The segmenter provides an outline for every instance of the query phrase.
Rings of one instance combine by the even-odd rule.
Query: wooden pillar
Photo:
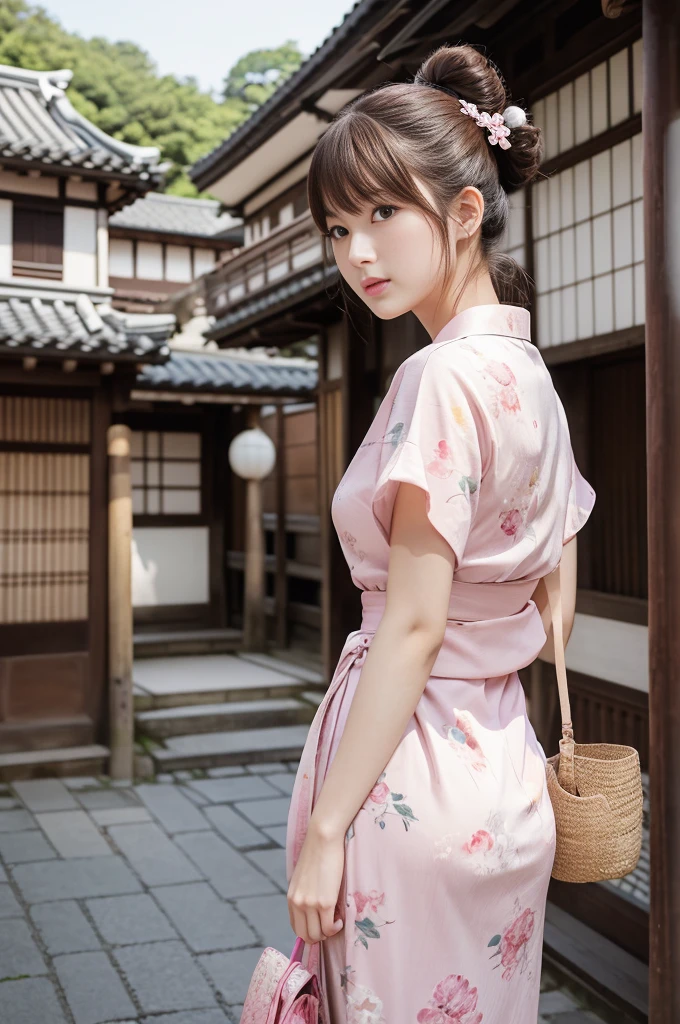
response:
[[[132,511],[130,465],[130,429],[124,425],[114,425],[108,428],[107,438],[109,463],[109,715],[110,775],[112,779],[131,779],[133,775],[133,746],[134,736],[132,681],[133,644],[131,573]]]
[[[680,403],[677,396],[680,379],[680,210],[678,195],[680,179],[680,7],[675,0],[643,0],[644,94],[644,160],[643,164],[645,229],[648,500],[649,536],[650,781],[651,787],[650,1024],[675,1024],[680,1018],[680,832],[680,538]]]
[[[243,638],[243,649],[247,651],[264,651],[266,647],[265,614],[264,607],[265,585],[265,555],[264,534],[262,522],[262,485],[260,480],[246,480],[245,562]],[[250,405],[247,410],[247,429],[253,429],[260,426],[260,409],[258,405]]]
[[[277,463],[275,468],[276,482],[276,510],[277,514],[275,538],[276,568],[275,581],[276,635],[276,646],[283,649],[287,648],[289,640],[288,615],[288,590],[286,566],[287,561],[286,542],[286,459],[285,416],[282,404],[277,404],[276,409],[275,441],[277,456]]]

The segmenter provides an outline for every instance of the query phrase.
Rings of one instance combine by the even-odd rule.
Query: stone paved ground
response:
[[[287,953],[295,940],[288,921],[284,849],[287,812],[296,764],[273,763],[160,776],[154,783],[120,787],[99,779],[37,780],[0,788],[0,1024],[225,1024],[238,1021],[249,978],[264,945],[272,944]],[[597,1024],[599,1018],[579,1008],[579,1002],[544,971],[540,1024]]]

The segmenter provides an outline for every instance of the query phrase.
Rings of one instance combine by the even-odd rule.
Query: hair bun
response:
[[[414,78],[416,84],[434,85],[451,91],[467,102],[474,104],[481,112],[502,113],[505,125],[510,129],[509,148],[491,147],[497,159],[500,183],[508,195],[534,180],[539,169],[542,157],[542,134],[539,128],[531,123],[523,108],[510,103],[510,97],[500,69],[473,45],[463,44],[458,46],[440,46],[422,64]],[[482,136],[480,128],[480,137],[489,139],[485,131]]]

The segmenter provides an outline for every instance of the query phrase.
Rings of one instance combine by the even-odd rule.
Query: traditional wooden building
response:
[[[168,297],[188,257],[191,276],[232,249],[240,237],[238,225],[212,203],[185,210],[186,202],[158,201],[142,216],[134,201],[162,184],[164,168],[157,148],[129,146],[105,135],[75,111],[66,95],[71,71],[42,72],[0,66],[0,778],[44,772],[97,772],[108,769],[109,681],[115,676],[109,630],[130,617],[124,577],[116,595],[109,595],[113,504],[131,486],[134,515],[134,587],[138,624],[171,628],[223,626],[228,605],[222,557],[224,529],[238,515],[226,494],[228,440],[252,418],[239,410],[299,401],[315,390],[316,368],[313,360],[261,362],[248,353],[242,358],[170,348],[177,321],[172,312],[149,312],[148,276],[135,264],[129,290],[117,299],[109,274],[111,258],[122,259],[114,242],[127,242],[141,259],[153,262],[160,252],[159,298]],[[131,474],[126,454],[107,457],[107,432],[119,424],[124,445],[131,429]],[[109,239],[109,216],[129,206],[137,211],[122,235]]]
[[[170,359],[162,365],[144,366],[135,383],[123,419],[132,429],[133,562],[133,598],[137,652],[231,650],[239,647],[243,625],[243,600],[246,547],[244,482],[229,471],[227,451],[233,437],[257,422],[277,446],[277,468],[263,483],[265,509],[303,493],[308,501],[314,494],[314,474],[308,470],[308,483],[300,485],[300,440],[306,433],[313,452],[313,418],[308,398],[316,393],[317,363],[311,358],[274,358],[251,352],[200,352],[173,348]],[[263,523],[267,540],[265,563],[265,611],[269,619],[269,640],[285,648],[291,639],[319,645],[313,600],[311,610],[299,609],[300,599],[286,582],[295,570],[294,555],[289,551],[283,564],[276,562],[270,512]],[[312,626],[311,641],[297,625],[300,618]]]
[[[116,213],[109,219],[109,285],[115,290],[114,307],[131,312],[152,312],[160,303],[184,289],[192,282],[214,269],[217,263],[243,244],[243,226],[240,220],[220,210],[220,203],[214,200],[195,199],[150,192]]]
[[[539,181],[514,196],[505,246],[534,277],[533,337],[549,366],[568,413],[577,461],[600,498],[579,543],[579,588],[576,620],[567,655],[577,738],[634,743],[648,768],[647,513],[645,434],[645,288],[642,169],[643,44],[640,11],[609,3],[606,17],[599,3],[565,0],[464,3],[441,0],[401,5],[362,0],[295,74],[238,131],[194,166],[191,176],[200,188],[209,188],[245,225],[245,248],[206,278],[207,309],[216,318],[207,335],[222,347],[286,343],[307,338],[319,345],[318,421],[322,647],[328,679],[346,634],[360,622],[359,593],[352,584],[329,519],[332,494],[402,360],[429,339],[412,315],[383,323],[354,312],[351,321],[342,315],[335,268],[324,264],[320,239],[305,203],[305,179],[314,146],[333,114],[355,96],[383,81],[410,80],[424,57],[437,45],[457,38],[484,45],[503,70],[516,101],[529,109],[545,133],[545,157]],[[545,945],[555,962],[562,962],[632,1019],[645,1020],[649,917],[649,847],[646,843],[637,873],[618,883],[552,887]],[[538,662],[523,673],[533,721],[546,750],[556,749],[558,721],[553,670]]]

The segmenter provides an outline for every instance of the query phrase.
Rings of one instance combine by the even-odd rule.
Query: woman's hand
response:
[[[344,835],[323,835],[311,822],[290,881],[287,897],[291,925],[296,935],[302,938],[305,943],[315,943],[336,934],[344,925],[342,918],[335,920],[335,913],[344,867]]]

